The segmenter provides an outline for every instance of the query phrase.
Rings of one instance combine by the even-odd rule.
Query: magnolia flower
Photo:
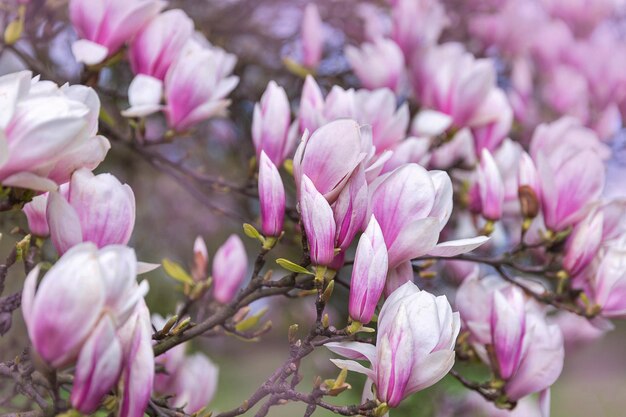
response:
[[[37,289],[37,283],[40,267],[33,269],[26,279],[22,296],[22,308],[29,335],[35,350],[44,361],[54,368],[61,368],[76,362],[76,370],[70,399],[73,407],[85,414],[93,412],[98,408],[102,399],[113,387],[123,373],[126,386],[139,386],[148,396],[142,398],[133,393],[133,401],[137,410],[125,416],[138,417],[142,415],[151,391],[154,369],[151,342],[151,332],[149,326],[143,331],[124,329],[132,322],[137,310],[145,307],[143,300],[147,287],[136,282],[138,264],[133,250],[124,246],[112,245],[100,250],[91,242],[78,245],[66,252],[44,277]],[[127,354],[130,338],[147,347],[145,361],[139,361]],[[128,366],[137,367],[133,375],[126,375]]]
[[[48,272],[37,289],[38,267],[29,274],[24,286],[22,301],[24,315],[30,338],[37,353],[52,366],[58,368],[66,365],[74,361],[83,345],[104,314],[109,316],[116,326],[121,325],[130,315],[139,299],[143,297],[145,290],[136,284],[137,261],[133,250],[124,246],[112,245],[100,250],[92,243],[84,243],[76,246],[64,254]]]
[[[129,50],[129,60],[134,74],[142,74],[153,77],[162,81],[170,67],[177,58],[192,35],[194,28],[193,22],[183,10],[173,9],[160,14],[152,20],[132,39]]]
[[[213,295],[216,300],[221,303],[229,303],[234,297],[239,288],[245,279],[247,270],[247,256],[244,245],[239,236],[232,234],[226,241],[216,252],[213,261],[212,274],[214,290]]]
[[[500,145],[507,136],[511,128],[513,120],[513,111],[509,103],[505,94],[501,89],[492,89],[475,117],[476,121],[476,126],[471,129],[476,156],[480,156],[484,148],[493,153]]]
[[[194,39],[188,41],[178,57],[173,63],[166,75],[164,89],[166,101],[165,111],[169,127],[179,131],[183,131],[200,122],[215,116],[223,114],[230,103],[225,97],[235,88],[239,81],[238,77],[228,75],[233,71],[236,61],[236,57],[217,47],[201,45]]]
[[[484,218],[488,220],[495,221],[500,219],[503,210],[504,196],[504,184],[498,167],[491,154],[487,149],[483,149],[480,164],[477,170],[477,186],[479,191],[481,211]]]
[[[532,299],[525,298],[519,289],[494,276],[481,279],[474,275],[463,282],[457,293],[456,304],[465,328],[471,333],[470,341],[481,358],[488,363],[492,360],[484,346],[492,345],[494,349],[493,361],[491,365],[500,378],[505,382],[504,390],[509,400],[516,401],[529,394],[546,390],[555,382],[562,370],[564,356],[563,337],[557,325],[547,323],[543,308]]]
[[[132,38],[152,19],[166,6],[166,2],[159,0],[101,0],[96,7],[91,0],[71,0],[69,6],[70,18],[73,25],[81,39],[72,44],[72,51],[77,61],[90,65],[95,65],[100,63],[117,52],[128,40]]]
[[[68,181],[73,171],[83,167],[93,170],[103,159],[111,145],[104,137],[96,136],[100,103],[96,94],[92,89],[82,86],[65,86],[60,88],[50,81],[31,80],[31,74],[28,70],[0,77],[0,106],[3,110],[0,119],[0,180],[3,185],[31,189],[38,191],[48,191],[56,189],[58,185]]]
[[[323,51],[324,42],[322,22],[317,8],[314,3],[308,3],[304,11],[302,22],[301,32],[303,64],[309,68],[315,69],[320,63]]]
[[[135,216],[135,199],[131,188],[126,184],[121,184],[117,178],[110,174],[100,174],[95,176],[86,169],[80,169],[74,173],[68,187],[62,189],[62,193],[52,192],[48,197],[46,216],[53,242],[58,252],[62,254],[78,243],[89,241],[95,243],[99,248],[111,244],[127,244],[134,228]]]
[[[361,45],[360,49],[353,46],[347,46],[345,50],[345,55],[349,62],[353,70],[365,88],[374,89],[385,87],[390,89],[396,91],[402,78],[404,70],[404,57],[402,51],[394,41],[382,38],[378,38],[371,43],[365,43]]]
[[[416,285],[410,282],[395,290],[385,302],[379,315],[376,346],[360,342],[331,343],[325,344],[329,349],[350,359],[366,359],[372,364],[369,369],[352,360],[331,360],[338,367],[365,374],[374,382],[378,399],[391,407],[397,407],[404,398],[413,393],[433,385],[446,375],[454,363],[454,348],[460,328],[459,314],[453,312],[445,296],[436,297],[428,292],[418,290]]]
[[[186,357],[177,372],[176,378],[174,382],[175,397],[174,406],[179,407],[183,407],[186,413],[191,414],[198,412],[203,408],[208,405],[213,398],[217,389],[219,368],[211,360],[201,353],[197,353]]]
[[[357,123],[352,120],[343,119],[329,123],[318,129],[310,136],[305,133],[294,157],[293,173],[299,192],[303,177],[307,176],[312,182],[317,190],[331,203],[337,199],[341,191],[366,155],[362,148],[362,131]]]
[[[389,253],[389,268],[394,269],[404,262],[426,254],[438,256],[451,256],[470,251],[483,244],[489,238],[482,236],[437,244],[440,232],[446,224],[452,211],[452,184],[446,173],[439,171],[428,171],[416,164],[406,164],[376,179],[369,188],[369,213],[374,214],[381,227]]]
[[[274,81],[270,81],[261,99],[261,102],[255,105],[252,123],[252,136],[258,159],[263,151],[275,165],[280,166],[292,150],[293,143],[289,140],[290,130],[290,122],[291,118],[289,100],[283,88],[278,86]]]
[[[282,232],[285,210],[285,192],[282,180],[277,168],[267,156],[264,151],[261,151],[259,163],[259,178],[258,183],[262,228],[263,233],[267,236],[279,237]]]
[[[27,218],[29,229],[33,235],[41,237],[46,237],[50,234],[46,216],[47,194],[34,197],[28,204],[24,204],[23,211]]]
[[[368,324],[371,320],[385,285],[385,280],[388,270],[388,260],[387,251],[381,229],[374,216],[372,216],[366,230],[361,236],[356,251],[350,287],[349,312],[351,318],[363,324]]]
[[[497,120],[499,107],[490,105],[491,94],[495,87],[496,76],[493,63],[487,59],[476,59],[459,44],[453,43],[447,43],[432,48],[425,52],[423,56],[415,57],[413,71],[413,83],[416,96],[424,107],[444,113],[451,116],[456,127],[477,127]],[[496,111],[495,115],[491,112],[486,113],[486,109]]]
[[[626,304],[624,294],[626,294],[626,238],[622,237],[609,246],[601,260],[596,273],[590,280],[590,297],[593,302],[601,308],[601,316],[611,318],[619,318],[626,317]]]
[[[406,58],[409,59],[416,53],[436,43],[441,33],[448,23],[444,6],[439,1],[433,0],[397,0],[392,2],[392,38],[400,47],[404,53]]]
[[[299,204],[300,208],[302,221],[306,234],[309,247],[311,260],[314,265],[329,266],[335,257],[335,238],[336,228],[332,209],[328,202],[320,192],[316,188],[314,183],[305,174],[301,179]]]

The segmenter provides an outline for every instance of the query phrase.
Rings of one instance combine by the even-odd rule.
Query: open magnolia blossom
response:
[[[603,385],[620,378],[619,335],[596,345],[591,364],[581,355],[570,368],[570,352],[622,328],[616,321],[626,318],[626,194],[622,153],[626,115],[626,0],[439,0],[337,1],[233,0],[226,1],[98,0],[45,1],[5,0],[0,7],[0,250],[0,408],[6,417],[113,415],[124,417],[266,417],[287,403],[307,417],[319,415],[421,417],[556,417],[594,401]],[[624,399],[617,395],[602,404],[609,415],[620,415]],[[158,265],[138,262],[136,256],[162,260],[162,270],[138,280]],[[333,364],[317,354],[329,348]],[[572,393],[580,380],[590,388]],[[364,392],[347,394],[356,385]],[[271,362],[278,366],[263,376]]]
[[[421,291],[410,281],[394,291],[385,302],[379,315],[376,346],[362,342],[330,343],[325,345],[334,352],[351,359],[365,359],[370,362],[372,368],[366,368],[353,360],[332,360],[336,366],[363,373],[374,382],[377,398],[391,407],[396,407],[408,395],[431,386],[445,376],[454,364],[454,346],[460,327],[459,313],[453,313],[449,303],[445,297],[437,297],[425,291]]]

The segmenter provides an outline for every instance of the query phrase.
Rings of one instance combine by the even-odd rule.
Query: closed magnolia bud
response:
[[[212,274],[214,290],[213,295],[216,300],[221,303],[229,303],[234,297],[236,293],[245,279],[246,275],[248,258],[243,243],[239,236],[232,234],[226,241],[217,251],[214,257],[212,270]]]
[[[262,150],[259,161],[259,174],[258,185],[262,227],[263,232],[266,236],[279,237],[282,231],[285,211],[285,193],[283,183],[277,168]]]
[[[206,280],[208,275],[208,251],[204,240],[201,236],[197,236],[194,242],[193,252],[194,254],[194,260],[192,270],[192,274],[193,278],[196,282],[200,282]]]
[[[492,301],[492,305],[490,319],[491,335],[495,358],[497,362],[496,366],[500,377],[505,380],[511,377],[517,370],[520,363],[526,329],[526,317],[524,296],[519,288],[513,287],[509,287],[501,291],[494,291]]]
[[[190,39],[177,58],[170,67],[165,78],[165,96],[166,100],[165,113],[169,127],[177,131],[184,131],[209,118],[224,114],[231,101],[225,98],[236,86],[239,81],[238,77],[230,75],[236,63],[236,57],[219,48],[200,45],[196,40]]]
[[[364,88],[373,89],[385,87],[395,91],[398,87],[402,77],[404,69],[404,57],[402,51],[394,41],[380,37],[370,43],[363,43],[360,48],[349,46],[345,48],[345,55],[354,71]]]
[[[370,322],[384,288],[388,269],[388,261],[387,250],[380,226],[373,215],[366,230],[361,236],[356,251],[351,280],[349,302],[349,314],[352,319],[366,325]]]
[[[270,81],[262,97],[260,102],[255,105],[252,124],[252,137],[258,159],[263,151],[275,165],[280,166],[292,150],[293,143],[289,140],[291,113],[289,101],[284,89],[276,84],[274,81]]]
[[[82,413],[87,414],[96,411],[100,405],[102,399],[113,387],[118,381],[122,366],[123,359],[121,343],[116,336],[114,325],[109,315],[105,315],[101,320],[82,348],[77,363],[70,400],[74,408]]]
[[[622,237],[609,246],[601,260],[595,276],[591,281],[591,298],[596,305],[600,306],[600,313],[603,317],[612,318],[622,318],[626,317],[626,300],[623,294],[626,293],[626,238]]]
[[[129,240],[134,227],[135,217],[135,199],[131,188],[125,184],[121,184],[117,178],[110,174],[100,174],[96,176],[86,169],[82,169],[75,172],[72,177],[66,198],[55,191],[49,194],[47,208],[47,218],[53,243],[58,252],[62,254],[76,244],[87,241],[95,243],[99,248],[112,244],[126,244]]]
[[[302,221],[306,234],[309,247],[311,260],[314,265],[328,266],[332,263],[335,256],[334,248],[336,228],[332,209],[324,197],[316,188],[312,181],[304,174],[301,182],[299,203]]]
[[[77,61],[90,65],[98,64],[114,54],[146,24],[158,14],[166,5],[166,1],[154,0],[130,0],[126,1],[112,0],[106,0],[99,2],[98,7],[94,7],[93,1],[85,0],[71,0],[69,5],[70,19],[80,38],[72,46],[72,51]]]
[[[163,81],[169,68],[181,52],[186,43],[192,36],[194,29],[193,22],[183,10],[174,9],[163,12],[153,19],[132,39],[129,50],[129,59],[133,73],[147,75]]]
[[[314,69],[319,65],[323,52],[324,40],[322,23],[317,6],[313,3],[308,3],[304,11],[302,22],[301,36],[302,44],[303,62],[304,66]]]
[[[491,154],[487,149],[483,149],[480,164],[477,170],[477,181],[481,204],[481,211],[484,218],[493,221],[499,220],[502,214],[504,201],[504,184],[500,172],[496,163]]]
[[[174,386],[175,397],[174,406],[183,408],[187,414],[192,414],[197,412],[208,405],[213,398],[217,388],[219,369],[209,358],[200,353],[196,353],[185,358],[178,369]]]

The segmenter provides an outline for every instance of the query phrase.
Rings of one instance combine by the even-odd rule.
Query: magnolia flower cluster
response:
[[[70,17],[81,39],[73,44],[72,49],[76,59],[90,66],[103,65],[106,59],[121,51],[122,47],[128,43],[128,58],[131,68],[136,75],[129,88],[130,108],[123,113],[129,117],[144,117],[162,110],[166,117],[168,127],[176,131],[184,131],[207,119],[224,114],[230,102],[226,97],[237,85],[239,78],[230,75],[236,63],[236,57],[211,44],[200,34],[194,32],[193,22],[182,10],[174,9],[161,12],[167,3],[160,0],[133,0],[129,2],[114,0],[104,1],[95,11],[91,2],[83,0],[71,0],[70,5]]]
[[[516,401],[530,394],[546,390],[556,381],[562,370],[564,357],[563,337],[557,324],[547,324],[545,313],[533,300],[527,299],[520,288],[505,283],[493,275],[481,279],[474,275],[466,279],[457,291],[456,304],[460,313],[464,328],[470,335],[470,340],[482,360],[489,364],[504,384],[504,391],[509,399]]]
[[[73,386],[70,398],[73,408],[88,415],[98,409],[104,396],[117,386],[121,389],[119,416],[141,417],[151,395],[154,376],[154,358],[152,350],[150,316],[143,298],[148,289],[145,282],[137,284],[138,263],[133,250],[125,246],[111,245],[99,250],[93,243],[81,243],[65,253],[47,273],[37,287],[40,266],[36,267],[28,276],[25,282],[22,298],[22,308],[29,335],[36,353],[51,367],[60,370],[75,365]]]
[[[80,85],[59,87],[50,81],[43,81],[26,71],[0,76],[0,107],[2,111],[0,118],[0,183],[5,186],[23,188],[38,191],[51,191],[69,180],[74,170],[81,168],[92,170],[103,160],[111,145],[106,138],[97,135],[100,102],[96,94],[92,89]]]

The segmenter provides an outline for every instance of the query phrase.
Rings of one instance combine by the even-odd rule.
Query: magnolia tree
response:
[[[206,2],[146,0],[7,0],[0,5],[4,41],[0,46],[0,203],[5,261],[0,267],[0,334],[20,341],[18,356],[0,358],[0,409],[9,415],[30,417],[100,413],[139,417],[270,415],[286,403],[301,403],[304,417],[326,412],[349,416],[417,415],[420,403],[405,407],[414,393],[436,385],[433,416],[549,416],[550,390],[562,371],[565,344],[595,339],[612,329],[612,321],[626,316],[626,199],[606,174],[626,106],[625,4],[617,0],[494,0],[490,1],[412,0],[313,3],[245,0]],[[137,257],[151,232],[133,229],[144,208],[155,203],[115,177],[116,168],[137,161],[147,162],[191,194],[175,204],[191,206],[204,217],[234,218],[237,228],[224,221],[218,234],[188,242],[189,257],[174,263],[166,252]],[[220,373],[247,375],[248,368],[218,369],[210,344],[218,338],[258,342],[245,348],[253,359],[273,327],[257,304],[263,298],[268,309],[308,309],[309,313],[272,331],[287,332],[284,362],[257,387],[221,385]],[[198,153],[218,153],[230,134],[240,157],[220,170],[210,163],[190,166],[181,146],[200,137],[209,139]],[[158,267],[176,281],[170,312],[145,302],[151,280],[140,276]],[[211,402],[216,391],[238,397],[238,407],[218,410]],[[325,351],[336,368],[316,362],[305,364],[316,351]],[[245,210],[219,204],[231,195]],[[186,217],[170,213],[168,221],[184,223]],[[467,388],[450,394],[442,385]]]

